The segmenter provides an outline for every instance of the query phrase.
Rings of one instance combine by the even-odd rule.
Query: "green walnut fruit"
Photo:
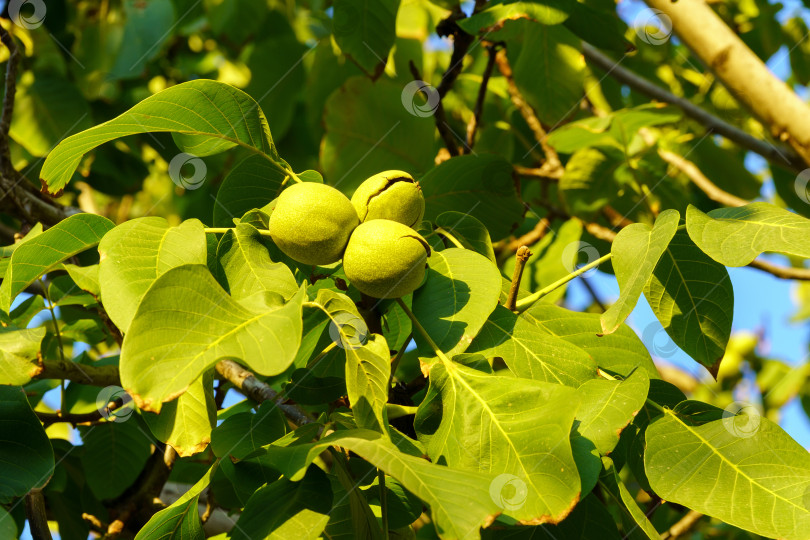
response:
[[[376,219],[364,222],[358,226],[352,234],[343,257],[343,267],[347,278],[362,293],[375,298],[399,298],[415,290],[421,283],[424,277],[426,260],[430,253],[429,245],[425,239],[410,227],[391,220]]]
[[[338,261],[342,255],[352,232],[359,223],[359,218],[349,199],[335,188],[319,183],[302,182],[293,185],[285,189],[278,198],[269,222],[270,235],[282,252],[300,263],[315,265],[327,265]]]
[[[411,227],[418,227],[423,217],[425,209],[425,201],[418,183],[405,171],[393,170],[382,172],[367,179],[359,186],[353,195],[351,200],[362,222],[378,219],[385,219],[395,221]]]

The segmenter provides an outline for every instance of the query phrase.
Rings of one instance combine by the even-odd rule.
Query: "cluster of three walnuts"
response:
[[[343,266],[346,277],[360,292],[375,298],[399,298],[418,288],[424,278],[426,261],[431,252],[427,241],[412,228],[419,225],[424,214],[425,202],[418,184],[409,174],[402,171],[386,171],[371,177],[361,184],[350,200],[337,189],[323,184],[304,182],[292,185],[282,192],[271,215],[269,225],[270,236],[285,255],[303,264],[328,265],[343,259]]]

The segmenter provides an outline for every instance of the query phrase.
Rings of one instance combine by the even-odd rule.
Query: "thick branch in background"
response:
[[[36,379],[60,379],[72,381],[82,384],[97,386],[121,386],[118,366],[113,365],[105,366],[95,366],[76,363],[69,361],[43,362],[41,371],[36,375]],[[248,397],[260,403],[269,400],[278,400],[278,394],[266,384],[255,377],[253,373],[247,370],[235,362],[228,360],[223,360],[217,364],[216,369],[222,376]],[[283,403],[278,403],[280,410],[292,421],[298,425],[312,422],[311,418],[294,405]],[[94,412],[91,417],[78,419],[68,416],[55,415],[45,417],[52,423],[56,421],[83,422],[96,420]]]
[[[777,140],[788,143],[802,159],[805,167],[810,164],[810,108],[782,81],[773,75],[763,63],[703,0],[645,0],[650,7],[657,9],[670,18],[674,31],[694,53],[719,79],[736,99],[742,103],[760,120],[766,125]]]
[[[544,163],[538,170],[538,175],[556,179],[562,177],[563,169],[557,153],[546,141],[548,135],[534,111],[520,92],[514,80],[513,72],[508,60],[505,49],[501,49],[496,54],[496,62],[501,75],[506,79],[512,104],[517,108],[531,130],[537,143],[542,149],[545,156],[535,156]]]
[[[641,93],[659,101],[673,105],[679,108],[689,117],[704,125],[709,131],[721,135],[742,147],[760,155],[773,163],[796,172],[803,170],[806,166],[803,160],[788,148],[778,147],[754,137],[742,130],[726,122],[695,105],[686,99],[673,94],[618,64],[595,48],[583,43],[583,53],[587,60],[601,69],[618,81]]]
[[[20,55],[18,48],[13,38],[6,29],[0,26],[0,39],[9,51],[9,58],[6,64],[5,88],[0,119],[0,208],[19,218],[23,219],[33,225],[38,222],[48,225],[53,225],[78,210],[65,207],[47,200],[14,168],[10,158],[9,134],[15,99],[17,71]]]

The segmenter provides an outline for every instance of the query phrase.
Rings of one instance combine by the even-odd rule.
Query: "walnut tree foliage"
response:
[[[51,0],[9,4],[1,31],[6,82],[0,129],[0,273],[0,539],[21,536],[75,538],[544,538],[558,539],[810,538],[810,455],[779,426],[781,407],[797,398],[810,412],[810,369],[765,356],[755,336],[731,333],[735,297],[761,292],[732,289],[727,267],[751,266],[784,279],[810,280],[802,262],[810,257],[809,174],[793,135],[752,112],[762,106],[727,88],[735,73],[705,68],[698,46],[677,39],[682,19],[642,8],[629,26],[607,0],[307,0]],[[417,180],[425,201],[424,220],[413,226],[431,245],[424,280],[412,294],[380,300],[359,293],[339,263],[316,267],[293,261],[275,245],[267,228],[280,192],[299,182],[327,183],[350,197],[365,179],[386,170],[404,170]],[[786,46],[792,89],[810,82],[805,8],[777,18],[780,4],[748,0],[710,3],[739,44],[764,61]],[[610,305],[597,296],[584,312],[567,309],[567,285],[594,267],[615,277],[621,294]],[[661,325],[642,329],[651,351],[625,322],[643,294]],[[664,361],[679,347],[704,375],[700,381]],[[807,319],[810,298],[801,284],[797,320]],[[781,267],[757,258],[764,253],[784,254]]]

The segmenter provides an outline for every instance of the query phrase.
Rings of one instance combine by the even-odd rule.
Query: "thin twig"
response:
[[[753,260],[748,266],[767,272],[778,278],[785,279],[810,280],[810,269],[805,268],[785,267],[775,265],[759,260]]]
[[[509,92],[512,103],[519,111],[534,135],[536,141],[542,149],[545,155],[544,162],[540,169],[546,175],[559,178],[562,174],[563,169],[557,153],[546,141],[547,134],[536,114],[520,92],[514,80],[513,72],[508,60],[505,49],[501,49],[496,54],[496,62],[500,72],[507,82]]]
[[[486,47],[488,58],[483,74],[472,116],[467,127],[467,135],[466,152],[462,153],[470,153],[475,143],[475,136],[480,123],[489,80],[495,65],[496,55],[499,45],[497,44],[491,44]]]
[[[516,304],[523,272],[527,261],[531,257],[532,253],[527,246],[523,245],[517,249],[515,260],[515,267],[510,288],[505,305],[510,311],[516,311]]]
[[[310,417],[296,406],[278,402],[278,393],[263,382],[258,380],[253,374],[234,361],[228,360],[222,360],[216,366],[217,372],[230,382],[247,396],[257,402],[270,401],[275,401],[283,413],[292,421],[299,426],[313,422]]]
[[[686,533],[699,521],[703,514],[694,510],[689,510],[679,521],[674,524],[666,531],[660,534],[662,540],[674,540]]]
[[[550,230],[551,217],[554,217],[550,215],[541,218],[532,230],[521,236],[509,242],[504,249],[504,252],[508,255],[517,252],[521,246],[532,246],[544,238]]]
[[[589,293],[594,301],[601,310],[602,312],[606,311],[606,307],[599,297],[587,278],[583,276],[581,282],[586,289]]]
[[[641,93],[653,98],[680,108],[687,116],[699,122],[712,132],[723,136],[744,148],[760,155],[773,163],[797,172],[804,170],[806,166],[803,160],[791,150],[784,147],[778,147],[768,142],[755,138],[744,131],[718,118],[683,98],[676,96],[620,65],[587,43],[583,43],[582,51],[586,59],[620,82]]]
[[[451,156],[455,156],[459,155],[458,145],[455,137],[449,128],[446,119],[446,115],[444,110],[441,95],[434,111],[434,117],[436,126],[444,142],[447,149]],[[419,81],[423,80],[421,74],[413,61],[409,61],[409,68],[414,79]]]
[[[34,411],[38,418],[43,424],[45,428],[55,423],[69,423],[75,426],[81,424],[97,421],[109,417],[110,413],[124,405],[123,399],[118,398],[108,403],[104,409],[87,413],[76,414],[64,413],[58,411],[54,413],[50,413]]]
[[[746,205],[750,202],[736,196],[721,189],[707,178],[694,163],[675,153],[662,149],[658,149],[658,153],[661,158],[668,163],[685,174],[689,180],[693,183],[712,200],[728,207],[737,207]]]

